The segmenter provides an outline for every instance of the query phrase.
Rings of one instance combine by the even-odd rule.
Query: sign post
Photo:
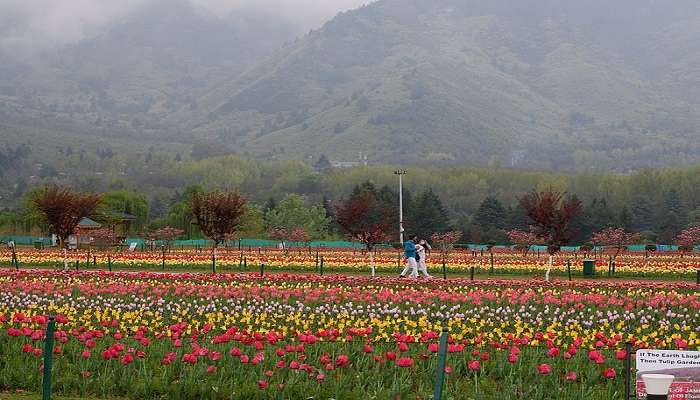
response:
[[[666,350],[653,350],[641,349],[636,351],[636,366],[637,370],[636,385],[637,400],[691,400],[700,399],[700,352],[696,351]]]

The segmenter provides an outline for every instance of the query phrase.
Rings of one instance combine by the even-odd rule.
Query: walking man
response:
[[[400,277],[405,277],[409,269],[411,269],[410,277],[416,279],[418,278],[418,264],[416,260],[417,251],[416,246],[416,235],[411,235],[408,240],[404,244],[404,256],[407,261],[406,265],[402,272],[401,271]]]

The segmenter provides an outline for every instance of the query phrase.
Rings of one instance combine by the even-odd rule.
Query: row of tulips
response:
[[[369,257],[364,252],[357,250],[315,249],[293,249],[288,252],[272,249],[221,249],[217,255],[217,266],[223,270],[244,272],[258,269],[262,263],[269,270],[308,272],[319,270],[321,258],[326,272],[353,272],[366,273],[369,269]],[[456,250],[444,256],[435,251],[428,258],[428,266],[433,274],[442,274],[444,265],[445,274],[468,274],[473,266],[477,274],[489,273],[518,275],[541,274],[546,270],[548,260],[545,254],[522,254],[514,251],[500,250],[493,253]],[[162,269],[164,265],[167,270],[202,270],[211,268],[212,256],[210,251],[182,250],[142,252],[106,252],[82,250],[69,252],[69,261],[85,268],[107,268],[108,258],[114,268],[131,269]],[[618,277],[633,277],[683,279],[695,278],[700,263],[700,255],[665,253],[651,256],[631,252],[617,256],[614,261],[614,275]],[[59,266],[63,264],[63,252],[59,250],[20,249],[17,256],[22,266],[41,267]],[[593,254],[561,253],[554,257],[553,274],[559,276],[567,276],[570,270],[573,276],[581,275],[583,258]],[[397,273],[403,266],[404,261],[399,251],[386,249],[377,251],[372,259],[379,273]],[[607,276],[612,260],[610,254],[596,254],[596,267],[599,276]],[[6,250],[0,254],[0,266],[10,266],[12,262],[12,253]]]
[[[41,351],[49,313],[57,316],[54,374],[56,391],[67,394],[137,398],[292,399],[302,398],[331,399],[428,399],[435,381],[439,333],[444,326],[449,332],[445,395],[446,399],[556,399],[621,398],[625,343],[632,342],[637,347],[700,349],[700,299],[695,285],[679,282],[576,282],[435,280],[421,283],[393,278],[273,274],[261,277],[256,274],[222,274],[25,270],[0,270],[0,390],[39,390],[42,364]]]

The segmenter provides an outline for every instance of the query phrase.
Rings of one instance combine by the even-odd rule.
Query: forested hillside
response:
[[[12,134],[0,137],[0,146],[20,144],[12,139],[26,132],[38,139],[29,160],[59,169],[61,154],[53,150],[56,138],[102,137],[122,143],[134,137],[147,146],[132,146],[123,151],[143,153],[149,147],[184,159],[236,154],[265,159],[315,159],[323,152],[333,161],[354,161],[362,151],[370,164],[456,165],[463,164],[566,171],[611,170],[627,172],[650,166],[688,165],[700,162],[700,73],[696,66],[700,59],[700,6],[693,0],[666,2],[639,0],[565,2],[550,0],[507,1],[407,0],[381,0],[339,15],[305,36],[297,28],[268,15],[239,14],[222,18],[193,7],[187,0],[153,1],[80,42],[26,58],[4,53],[0,73],[0,117]],[[87,138],[85,151],[90,152],[93,140]],[[49,152],[43,142],[53,143]]]

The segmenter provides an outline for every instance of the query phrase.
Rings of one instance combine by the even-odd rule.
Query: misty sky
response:
[[[153,0],[0,0],[0,46],[26,50],[74,42],[125,16],[138,7]],[[355,8],[372,0],[187,0],[195,5],[218,16],[225,17],[235,13],[253,11],[259,13],[277,15],[296,23],[304,29],[316,28],[339,11]]]

